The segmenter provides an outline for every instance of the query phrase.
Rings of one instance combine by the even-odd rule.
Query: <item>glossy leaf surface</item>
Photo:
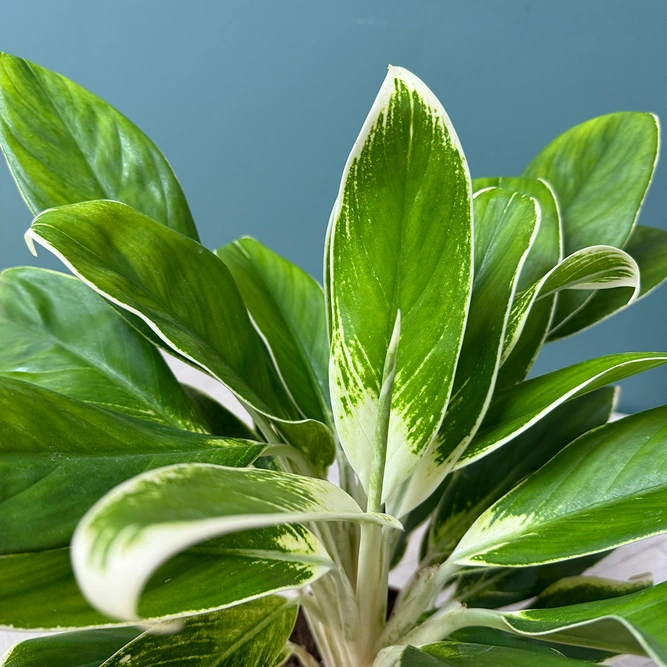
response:
[[[0,57],[0,144],[22,195],[33,213],[37,214],[48,208],[90,200],[107,199],[121,201],[179,232],[197,240],[198,236],[185,196],[168,162],[152,141],[124,116],[108,104],[80,86],[60,75],[17,57],[2,53]]]
[[[142,619],[153,622],[181,617],[232,606],[273,593],[305,586],[322,576],[332,566],[329,557],[313,534],[298,523],[288,526],[278,526],[228,535],[188,549],[160,567],[150,579],[143,592],[139,607]],[[3,593],[0,609],[0,628],[31,630],[108,627],[119,623],[94,609],[84,598],[75,580],[68,547],[53,550],[4,556],[0,557],[0,583]]]
[[[86,202],[45,212],[36,218],[27,235],[57,255],[74,273],[108,299],[141,318],[154,334],[178,354],[208,372],[226,385],[243,403],[276,420],[288,437],[321,468],[331,462],[335,454],[330,429],[316,421],[303,421],[283,386],[257,333],[251,323],[241,296],[230,272],[220,259],[197,243],[178,234],[127,206],[113,202]]]
[[[566,401],[622,379],[667,363],[667,355],[659,353],[627,353],[607,356],[579,363],[529,380],[501,391],[494,397],[481,428],[459,461],[458,468],[467,465],[501,446],[524,431]]]
[[[664,454],[667,441],[667,406],[634,415],[587,433],[557,454],[551,461],[491,507],[478,519],[456,548],[451,558],[459,563],[494,565],[532,565],[566,559],[602,551],[667,531],[667,459]]]
[[[441,104],[421,81],[401,68],[391,68],[348,159],[329,229],[329,255],[326,260],[332,337],[330,384],[334,416],[343,449],[366,489],[368,485],[384,363],[398,310],[402,313],[401,334],[391,406],[383,500],[411,473],[436,433],[445,412],[462,339],[471,286],[472,241],[470,181],[466,161],[453,128]]]
[[[98,667],[111,655],[137,636],[138,631],[131,628],[120,628],[116,629],[87,631],[59,634],[25,640],[10,648],[0,661],[0,667],[71,667]]]
[[[66,546],[79,519],[101,496],[118,484],[141,472],[169,464],[194,461],[246,467],[265,449],[263,443],[223,438],[174,429],[99,408],[25,382],[0,377],[0,535],[0,554]]]
[[[33,383],[77,399],[119,412],[179,428],[200,431],[205,430],[191,402],[156,349],[133,329],[114,309],[92,290],[71,276],[41,269],[24,267],[5,270],[0,275],[0,375]]]
[[[265,667],[276,663],[296,621],[297,607],[293,601],[281,597],[271,596],[209,614],[190,617],[184,623],[184,627],[174,634],[164,635],[146,632],[119,650],[104,663],[101,667],[119,667],[129,664],[133,667],[159,667],[163,665],[187,665],[193,667]]]
[[[216,254],[225,262],[235,279],[251,316],[270,348],[285,384],[304,415],[328,424],[332,423],[328,382],[329,345],[323,292],[320,286],[306,273],[253,239],[245,237],[217,250]]]
[[[95,505],[79,524],[72,542],[74,569],[83,592],[94,605],[111,616],[123,619],[136,619],[138,601],[145,584],[158,567],[189,546],[220,536],[251,529],[305,521],[341,521],[368,522],[401,528],[399,523],[385,515],[363,513],[354,500],[341,489],[326,481],[265,470],[229,468],[215,465],[183,464],[145,473],[116,488]],[[317,559],[323,559],[313,547]]]
[[[667,279],[667,231],[650,227],[636,226],[623,249],[639,264],[641,282],[638,297],[640,299],[649,294]],[[632,290],[627,288],[624,289],[597,291],[585,305],[564,323],[550,332],[548,340],[551,341],[566,337],[583,330],[607,318],[626,307]]]
[[[474,281],[464,340],[456,371],[452,394],[445,417],[434,442],[420,462],[404,493],[390,504],[392,514],[402,516],[426,499],[436,488],[464,450],[480,424],[492,395],[496,376],[500,363],[506,326],[521,271],[539,226],[539,213],[536,203],[531,198],[494,187],[478,194],[474,198],[475,242]]]
[[[525,477],[539,469],[568,444],[588,431],[607,422],[613,408],[616,391],[608,386],[560,406],[523,433],[500,449],[474,463],[459,470],[449,477],[427,532],[424,545],[424,557],[430,562],[442,562],[452,553],[459,541],[481,513],[510,490]]]
[[[618,597],[630,594],[651,587],[653,582],[650,575],[626,581],[622,581],[594,576],[575,576],[562,579],[554,583],[541,592],[535,601],[530,608],[547,608],[558,607]]]

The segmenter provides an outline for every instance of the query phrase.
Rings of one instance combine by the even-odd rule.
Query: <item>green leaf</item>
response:
[[[456,582],[456,598],[471,607],[498,608],[524,601],[536,596],[553,583],[565,578],[578,575],[602,560],[610,552],[603,552],[583,557],[536,566],[516,568],[472,568],[461,573]]]
[[[212,540],[186,550],[160,567],[149,580],[143,592],[138,611],[146,622],[157,622],[234,606],[262,596],[305,586],[321,577],[332,565],[328,555],[314,535],[300,524],[276,526],[237,533]],[[12,555],[0,557],[0,583],[4,602],[0,607],[0,627],[10,629],[43,630],[57,630],[116,626],[120,624],[92,608],[80,591],[72,570],[69,548]]]
[[[79,281],[67,275],[36,268],[21,267],[5,270],[0,275],[0,375],[33,383],[77,399],[119,412],[179,428],[200,431],[204,428],[193,406],[158,351],[140,335],[103,299]]]
[[[417,648],[410,646],[404,648],[398,661],[393,664],[397,667],[532,667],[538,664],[542,667],[583,667],[589,663],[564,657],[554,649],[542,651],[525,650],[500,646],[491,646],[484,644],[477,644],[448,641],[431,644]]]
[[[116,202],[99,201],[71,205],[47,211],[36,218],[26,236],[29,241],[34,240],[56,255],[80,278],[109,300],[140,318],[170,349],[224,383],[244,404],[271,418],[284,436],[311,458],[317,467],[323,468],[333,460],[335,453],[331,431],[320,422],[302,419],[272,365],[265,347],[251,323],[241,296],[230,272],[220,259],[197,243],[165,227],[127,206]]]
[[[536,202],[528,197],[493,187],[474,196],[475,232],[475,252],[473,289],[464,339],[456,371],[452,394],[445,417],[435,440],[429,447],[405,488],[399,490],[389,504],[391,514],[403,516],[431,495],[446,476],[473,436],[482,420],[491,398],[500,361],[507,322],[520,273],[539,227],[539,212]]]
[[[482,514],[458,545],[451,558],[460,564],[525,566],[551,562],[599,552],[667,531],[667,460],[663,454],[667,445],[667,406],[634,415],[591,431],[570,444],[539,470]]]
[[[545,179],[554,190],[561,209],[565,256],[588,246],[602,244],[622,248],[630,235],[652,178],[658,156],[659,128],[657,117],[650,113],[620,112],[595,118],[569,129],[544,148],[533,160],[524,172],[524,176]]]
[[[106,199],[122,201],[177,231],[198,241],[196,228],[182,189],[168,162],[152,141],[124,116],[101,99],[64,77],[17,57],[0,53],[0,144],[21,193],[32,212],[36,214],[48,208],[90,200]]]
[[[636,226],[623,249],[638,263],[641,277],[641,284],[637,300],[647,296],[667,279],[667,231],[650,227]],[[569,319],[550,331],[548,341],[561,339],[583,330],[604,320],[628,306],[631,302],[630,295],[632,291],[629,287],[620,289],[597,291],[588,302]]]
[[[119,650],[104,663],[101,667],[121,667],[129,664],[133,667],[158,667],[162,665],[187,665],[193,667],[264,667],[274,664],[280,655],[294,625],[298,608],[293,601],[281,597],[270,596],[231,608],[209,614],[194,616],[185,620],[183,628],[176,633],[168,635],[146,632]]]
[[[667,363],[667,353],[622,353],[582,362],[523,382],[500,392],[494,397],[481,428],[459,461],[456,467],[464,467],[510,441],[566,401],[622,379]]]
[[[503,447],[471,465],[458,470],[448,478],[426,535],[423,547],[423,559],[430,563],[443,561],[450,556],[458,543],[479,515],[510,490],[525,477],[539,469],[568,444],[588,431],[607,422],[615,403],[616,389],[607,386],[562,405]]]
[[[398,311],[403,314],[391,412],[382,500],[386,499],[401,482],[409,476],[437,432],[447,405],[463,335],[472,279],[472,201],[468,168],[459,141],[441,104],[421,81],[406,70],[391,67],[348,159],[328,231],[329,255],[325,262],[332,340],[330,383],[335,423],[345,452],[364,487],[368,487],[384,362]]]
[[[524,328],[536,301],[565,290],[574,291],[597,289],[609,290],[620,287],[624,298],[631,302],[638,297],[640,286],[640,277],[639,268],[633,258],[623,251],[609,246],[593,246],[574,253],[561,262],[542,278],[516,297],[509,320],[503,353],[503,360],[507,359],[517,343],[521,339]]]
[[[259,440],[258,434],[233,413],[208,395],[191,386],[183,385],[183,389],[193,402],[202,421],[211,433],[221,436],[251,440]]]
[[[602,244],[622,248],[630,236],[651,181],[658,157],[659,127],[657,117],[649,113],[621,112],[592,119],[570,129],[558,137],[540,152],[524,172],[524,176],[544,179],[553,187],[561,210],[565,256],[585,247]],[[591,294],[584,292],[559,296],[554,322],[555,326],[566,320],[584,304]]]
[[[503,613],[502,619],[511,631],[524,635],[545,637],[552,641],[612,650],[621,653],[640,653],[644,651],[661,666],[667,665],[667,626],[664,621],[667,610],[667,582],[632,594],[610,599],[545,610],[530,610]]]
[[[286,386],[305,416],[332,425],[328,380],[329,345],[322,288],[306,273],[253,239],[245,237],[217,250],[216,254],[225,262],[234,277],[253,320],[267,343]]]
[[[67,545],[79,518],[104,494],[118,484],[141,472],[173,463],[198,461],[236,466],[247,466],[263,451],[265,444],[242,440],[228,439],[174,429],[99,408],[34,385],[0,377],[0,533],[3,537],[0,547],[0,553],[36,550]]]
[[[618,597],[629,594],[651,587],[653,583],[651,576],[647,576],[627,581],[621,581],[593,576],[575,576],[562,579],[554,583],[541,592],[534,603],[531,608],[550,608],[570,605]]]
[[[265,470],[228,468],[214,465],[183,464],[145,473],[123,484],[104,497],[87,513],[78,526],[72,542],[74,569],[83,592],[96,607],[113,617],[124,619],[137,619],[137,604],[145,583],[157,568],[187,547],[214,537],[261,527],[306,521],[349,521],[374,523],[400,528],[400,523],[386,515],[364,513],[352,498],[341,489],[326,481]]]
[[[132,628],[117,628],[117,629],[86,631],[59,634],[25,640],[10,648],[0,661],[1,667],[67,667],[99,667],[110,656],[136,637],[139,631]]]
[[[518,290],[523,291],[550,271],[562,258],[562,246],[560,214],[555,196],[549,184],[539,179],[513,178],[498,178],[500,187],[533,197],[539,204],[541,215],[539,230],[520,275]],[[556,296],[552,295],[542,299],[532,307],[521,336],[515,345],[510,356],[504,360],[496,382],[496,388],[502,388],[523,380],[534,362],[548,332],[555,304]]]

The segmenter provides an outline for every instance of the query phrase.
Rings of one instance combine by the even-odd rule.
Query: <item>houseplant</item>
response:
[[[614,113],[574,127],[544,149],[520,177],[471,180],[463,151],[443,107],[420,80],[401,68],[390,68],[345,168],[327,233],[323,290],[307,275],[251,238],[243,238],[212,253],[201,246],[185,197],[168,163],[151,141],[116,110],[69,80],[14,56],[0,56],[0,142],[19,189],[36,217],[25,238],[55,254],[76,277],[33,268],[7,269],[0,278],[0,462],[3,483],[0,510],[0,623],[3,627],[72,631],[22,642],[5,655],[3,665],[235,665],[272,667],[293,657],[312,667],[315,657],[287,641],[301,606],[327,667],[413,665],[580,665],[620,653],[644,653],[667,666],[667,584],[654,586],[645,578],[623,582],[585,576],[584,570],[613,548],[667,530],[667,408],[656,408],[607,425],[617,394],[611,383],[667,362],[667,353],[625,353],[594,359],[531,380],[525,378],[542,344],[594,325],[656,288],[667,275],[667,232],[635,225],[657,161],[659,125],[650,113]],[[252,428],[207,396],[176,382],[158,349],[193,365],[226,385],[247,409]],[[427,520],[420,564],[387,616],[387,572],[401,557],[408,533]],[[497,607],[531,598],[530,611],[500,612]],[[341,485],[325,480],[335,460]]]

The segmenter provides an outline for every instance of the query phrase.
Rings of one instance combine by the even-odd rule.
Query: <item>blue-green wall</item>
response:
[[[456,126],[474,175],[517,174],[546,142],[565,129],[592,116],[623,109],[651,110],[667,118],[667,2],[663,0],[402,0],[286,0],[231,2],[227,0],[106,0],[2,0],[0,16],[0,48],[67,75],[110,101],[143,128],[167,154],[183,183],[205,244],[215,247],[243,233],[253,235],[319,277],[322,240],[344,161],[389,63],[405,66],[423,78],[442,100]],[[617,351],[667,348],[667,288],[625,313],[587,333],[547,348],[537,368],[543,371],[595,355]],[[32,262],[21,237],[31,219],[3,166],[0,170],[0,267]],[[656,371],[626,382],[622,408],[632,411],[667,401],[667,372]],[[667,170],[661,166],[641,218],[645,224],[667,227]],[[54,266],[45,255],[36,261]]]

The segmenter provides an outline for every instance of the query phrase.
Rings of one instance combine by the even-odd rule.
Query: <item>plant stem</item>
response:
[[[304,667],[320,667],[320,665],[316,659],[302,646],[291,642],[286,643],[294,656],[298,658],[298,659]]]
[[[383,528],[374,524],[364,524],[361,528],[361,534],[356,589],[360,620],[365,629],[360,638],[359,653],[358,657],[362,664],[372,662],[375,643],[381,632],[386,619],[386,613],[388,578],[388,556],[385,532]],[[391,405],[400,335],[400,311],[398,311],[385,359],[381,389],[378,404],[378,409],[368,489],[366,512],[382,512],[382,495],[386,462]]]

